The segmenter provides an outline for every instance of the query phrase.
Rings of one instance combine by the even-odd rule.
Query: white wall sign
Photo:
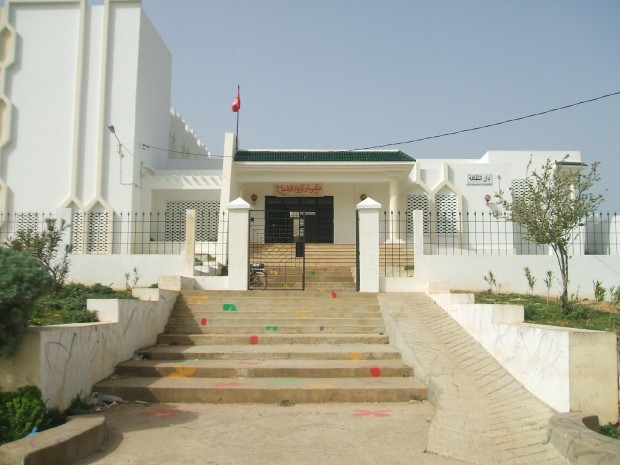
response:
[[[493,185],[493,175],[488,173],[482,174],[467,174],[467,185]]]

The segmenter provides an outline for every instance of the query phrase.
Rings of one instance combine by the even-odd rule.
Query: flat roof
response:
[[[404,162],[415,163],[415,159],[401,151],[352,151],[346,150],[342,151],[336,150],[239,150],[235,153],[234,162],[333,162],[376,162],[380,163],[399,162]]]

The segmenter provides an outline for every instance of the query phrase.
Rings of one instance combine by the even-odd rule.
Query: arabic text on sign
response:
[[[295,196],[298,197],[317,197],[324,196],[323,184],[313,183],[306,184],[297,183],[293,184],[278,184],[274,185],[274,194],[279,197]]]

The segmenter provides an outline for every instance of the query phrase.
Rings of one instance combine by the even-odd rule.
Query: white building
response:
[[[400,151],[238,150],[234,134],[225,135],[224,157],[214,157],[170,103],[172,56],[137,0],[107,0],[100,6],[85,0],[6,0],[0,11],[0,237],[41,222],[41,214],[52,213],[70,221],[74,254],[164,254],[168,244],[185,241],[185,211],[196,210],[198,227],[195,240],[200,244],[221,242],[228,203],[240,197],[250,204],[252,210],[265,212],[261,242],[286,242],[353,243],[356,239],[356,204],[368,197],[381,204],[389,221],[398,217],[401,222],[381,222],[382,243],[408,240],[413,236],[413,210],[425,211],[424,233],[430,237],[426,249],[448,244],[460,250],[471,250],[472,230],[458,220],[469,211],[491,219],[495,192],[522,187],[528,162],[538,168],[549,158],[571,164],[581,165],[580,152],[542,152],[490,151],[479,159],[416,159]],[[128,232],[142,237],[140,245],[119,240],[115,224],[125,215],[147,213],[139,223],[128,223]],[[510,240],[502,240],[506,254],[519,254],[520,235],[509,229]],[[496,251],[498,244],[486,243],[477,229],[472,241],[485,243],[481,248]],[[220,249],[215,270],[227,264],[226,248]],[[611,249],[609,235],[597,247]],[[126,259],[124,271],[134,267]]]

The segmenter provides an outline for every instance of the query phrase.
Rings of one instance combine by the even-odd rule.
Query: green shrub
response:
[[[2,444],[20,439],[26,436],[36,427],[39,432],[63,424],[66,420],[66,416],[56,409],[48,409],[42,399],[40,390],[34,386],[26,386],[17,389],[17,391],[13,392],[0,393],[0,444]]]
[[[34,257],[0,246],[0,355],[11,356],[17,352],[19,345],[19,339],[23,331],[28,325],[32,309],[38,298],[45,293],[52,283],[52,279],[46,269]]]
[[[603,434],[612,438],[620,440],[620,423],[613,424],[609,423],[611,424],[601,426],[600,430],[601,434]]]

